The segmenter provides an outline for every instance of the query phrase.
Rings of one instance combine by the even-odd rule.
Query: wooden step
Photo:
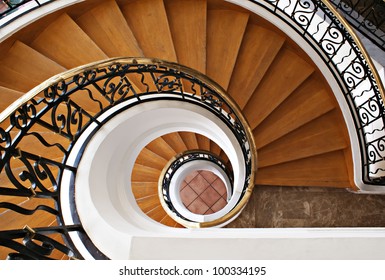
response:
[[[220,156],[221,152],[221,149],[219,145],[213,141],[210,140],[210,152],[211,152],[216,155],[219,156]]]
[[[38,210],[32,215],[23,215],[13,211],[9,211],[3,212],[0,216],[0,224],[2,225],[1,230],[22,229],[25,225],[29,225],[31,227],[45,227],[49,225],[54,221],[56,216],[51,214],[44,211]],[[40,203],[50,206],[52,208],[54,208],[54,204],[53,200],[45,199],[38,199],[34,198],[34,199],[27,201],[21,205],[23,206],[21,207],[32,210],[36,208]]]
[[[132,182],[158,182],[161,171],[157,169],[146,166],[141,165],[139,164],[135,164],[132,173]]]
[[[267,117],[297,88],[309,77],[314,70],[312,66],[305,62],[302,58],[292,51],[286,48],[282,48],[269,69],[264,76],[262,80],[245,107],[243,112],[252,129],[256,127]]]
[[[159,205],[153,208],[153,209],[146,213],[150,218],[158,222],[160,222],[168,215],[160,204]]]
[[[110,57],[128,56],[139,57],[143,56],[142,50],[140,48],[119,7],[114,0],[107,0],[109,1],[104,1],[96,7],[84,14],[76,20],[77,23],[98,46],[104,53]]]
[[[100,4],[76,19],[77,23],[108,57],[119,57],[123,56],[134,57],[143,57],[143,53],[138,44],[119,7],[114,0],[109,0]],[[139,75],[131,75],[127,76],[137,92],[145,90],[145,86],[141,83]],[[116,84],[119,84],[119,81],[115,80]]]
[[[255,184],[260,185],[285,186],[303,186],[326,187],[350,188],[350,183],[345,160],[344,151],[336,151],[329,153],[293,161],[276,165],[257,169]]]
[[[146,148],[144,148],[137,157],[136,162],[137,163],[142,165],[147,166],[161,170],[164,168],[168,161],[154,152]]]
[[[18,99],[25,93],[18,91],[17,91],[4,87],[0,86],[0,97],[1,95],[0,102],[0,112],[1,112]],[[5,120],[4,122],[0,124],[0,127],[5,128],[6,128],[9,126],[10,122],[9,120]]]
[[[43,130],[35,132],[47,142],[48,146],[46,146],[34,135],[28,135],[23,137],[18,146],[21,150],[27,152],[48,158],[52,159],[59,158],[63,157],[64,153],[61,148],[67,150],[70,144],[70,140],[60,135],[47,130]],[[55,144],[63,146],[60,148]]]
[[[133,182],[131,183],[132,189],[132,191],[136,199],[140,199],[146,197],[156,195],[158,194],[158,182]]]
[[[321,80],[318,74],[313,74],[292,94],[257,127],[253,132],[254,137],[257,149],[261,148],[279,138],[287,134],[301,126],[330,111],[336,106],[331,92],[328,92],[326,85]]]
[[[332,111],[301,127],[258,150],[258,167],[261,168],[282,163],[309,157],[330,152],[332,151],[343,150],[348,146],[343,133],[339,124],[339,117],[335,111]]]
[[[67,14],[62,14],[35,38],[31,45],[36,50],[63,66],[69,69],[81,65],[108,58],[107,56],[92,40]]]
[[[267,71],[284,42],[285,38],[265,28],[259,26],[255,24],[249,23],[245,32],[233,72],[228,90],[229,95],[232,96],[240,108],[243,109],[246,104]]]
[[[169,0],[165,0],[164,2],[167,14],[173,41],[178,61],[178,63],[192,68],[205,74],[206,66],[206,37],[207,5],[206,0],[181,0],[177,1]]]
[[[17,40],[0,62],[0,85],[16,91],[27,92],[47,79],[66,70],[66,69],[54,61],[48,58],[42,54],[21,42]],[[50,44],[46,42],[46,44]]]
[[[137,1],[122,2],[121,10],[139,45],[146,57],[151,57],[158,58],[175,62],[178,60],[177,59],[173,44],[172,38],[164,5],[163,0],[135,0]]]
[[[137,200],[137,203],[140,208],[144,213],[148,213],[149,212],[160,205],[160,201],[158,195],[154,195],[154,196],[145,197]]]
[[[237,57],[238,53],[247,24],[249,16],[248,14],[229,10],[208,10],[207,15],[207,56],[206,61],[207,65],[206,70],[206,74],[212,79],[225,89],[228,87]]]
[[[210,139],[200,134],[196,134],[196,136],[198,144],[200,150],[210,151]]]
[[[162,137],[158,137],[147,145],[146,148],[151,151],[155,153],[163,158],[168,161],[173,157],[177,154],[176,153],[170,146]]]
[[[171,227],[181,227],[177,225],[179,225],[179,224],[169,216],[168,215],[164,217],[160,222],[165,225]]]
[[[178,132],[173,132],[175,133],[170,133],[162,136],[162,137],[166,142],[175,152],[175,154],[173,155],[184,152],[188,150],[182,138]]]
[[[187,149],[188,150],[192,150],[199,149],[198,140],[197,142],[196,134],[192,132],[188,132],[182,131],[178,133],[181,137]]]
[[[6,202],[11,203],[17,205],[21,205],[27,201],[28,201],[28,198],[26,197],[11,196],[1,195],[0,198],[0,202]],[[0,208],[0,215],[4,213],[5,212],[9,211],[8,209],[4,208]],[[6,185],[1,185],[2,188],[9,188],[7,187],[11,184],[9,183]],[[4,181],[0,176],[0,182]],[[3,175],[2,173],[1,175]]]

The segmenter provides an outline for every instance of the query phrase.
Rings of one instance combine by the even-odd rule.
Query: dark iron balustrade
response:
[[[56,0],[48,0],[50,1],[44,0],[1,0],[0,3],[0,20],[4,19],[4,20],[0,25],[0,27],[4,26],[21,16],[27,13],[48,3]],[[21,12],[16,16],[11,16],[16,12]]]
[[[119,110],[127,110],[136,104],[161,100],[175,100],[193,103],[206,109],[224,122],[232,131],[243,150],[246,169],[245,188],[252,188],[255,166],[253,144],[250,133],[245,126],[246,122],[238,112],[235,105],[218,85],[201,74],[180,65],[152,59],[119,58],[96,63],[55,76],[30,93],[25,103],[13,105],[0,115],[0,154],[0,173],[2,184],[0,188],[0,201],[14,197],[28,198],[38,205],[35,209],[26,209],[14,202],[5,201],[0,203],[0,207],[17,213],[21,216],[29,215],[31,222],[39,220],[39,212],[50,216],[56,223],[43,226],[44,231],[30,225],[27,229],[22,228],[9,230],[0,229],[1,246],[6,246],[19,253],[11,255],[16,258],[50,258],[51,253],[58,249],[70,257],[83,258],[73,245],[68,231],[77,232],[85,242],[95,258],[106,258],[96,248],[92,248],[92,243],[83,231],[76,210],[76,202],[72,206],[75,224],[65,224],[61,211],[61,179],[64,172],[71,172],[76,177],[77,167],[65,164],[72,148],[82,133],[92,124],[96,126],[95,131],[120,111],[115,112],[101,122],[97,120],[98,116],[120,103],[130,100],[130,105]],[[66,242],[59,246],[48,234],[59,233]],[[42,248],[28,255],[30,244],[36,244],[35,240],[43,242]],[[30,238],[31,242],[15,241],[16,237],[25,239]],[[75,191],[75,186],[71,186],[71,193]]]
[[[375,44],[385,52],[385,2],[382,0],[331,0],[331,3],[333,3],[338,11],[347,19],[350,24],[361,32]]]

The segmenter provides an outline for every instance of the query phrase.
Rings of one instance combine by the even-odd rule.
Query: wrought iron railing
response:
[[[159,180],[159,193],[161,197],[161,201],[163,206],[170,216],[174,217],[178,222],[189,227],[195,222],[185,217],[175,208],[173,199],[171,197],[170,193],[170,189],[171,183],[174,178],[175,173],[182,167],[191,162],[198,161],[205,161],[210,162],[214,164],[222,170],[226,175],[230,182],[231,187],[233,187],[233,175],[231,170],[226,163],[222,161],[219,157],[207,151],[199,150],[191,150],[177,155],[172,159],[169,162],[164,168]],[[243,196],[247,189],[247,186],[243,191],[242,196],[238,199],[241,200]],[[228,220],[232,217],[227,217]],[[221,219],[222,222],[226,219]],[[234,192],[232,188],[231,193]]]
[[[46,4],[56,0],[0,0],[0,28],[6,25],[21,16]]]
[[[20,217],[29,215],[31,224],[25,227],[7,229],[4,224],[0,230],[0,245],[10,248],[19,253],[11,256],[19,258],[49,258],[52,252],[59,250],[70,257],[82,258],[71,241],[69,231],[77,232],[83,239],[88,239],[80,223],[65,224],[61,211],[61,179],[64,172],[71,172],[75,177],[77,170],[77,165],[67,165],[66,161],[73,147],[84,130],[92,124],[98,129],[108,120],[101,122],[96,118],[119,103],[130,100],[130,105],[157,100],[176,100],[193,103],[204,108],[219,118],[231,129],[242,148],[246,169],[245,189],[251,190],[254,184],[255,152],[250,130],[235,104],[226,96],[221,88],[209,79],[195,71],[179,65],[153,59],[118,58],[96,63],[75,69],[54,77],[32,91],[20,102],[15,103],[0,115],[0,179],[2,183],[0,187],[0,208],[18,213]],[[50,215],[52,223],[43,226],[39,222],[41,215]],[[23,206],[18,198],[31,199],[34,209]],[[65,242],[59,243],[48,235],[59,235]],[[92,249],[95,258],[106,258],[96,249]],[[76,217],[76,202],[71,202],[73,211]],[[87,244],[92,247],[92,242],[87,240]],[[39,242],[40,249],[35,251]],[[74,185],[70,192],[75,192]],[[80,220],[77,216],[74,221]]]
[[[385,52],[385,2],[382,0],[329,0],[334,4],[336,8],[348,21],[351,25],[357,29],[362,33],[380,48]]]
[[[385,151],[384,147],[385,137],[384,94],[385,90],[369,56],[366,52],[359,39],[344,19],[327,0],[267,0],[263,1],[257,0],[249,0],[278,17],[293,28],[318,53],[335,77],[344,96],[354,119],[358,138],[360,143],[362,170],[362,181],[369,185],[383,185],[385,181]]]

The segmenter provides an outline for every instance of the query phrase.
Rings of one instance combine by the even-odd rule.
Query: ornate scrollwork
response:
[[[317,4],[310,0],[306,1],[300,1],[296,2],[296,7],[294,11],[292,13],[292,17],[303,29],[307,29],[309,26],[314,16],[317,11]]]
[[[373,42],[379,47],[385,50],[385,29],[384,25],[385,19],[385,5],[384,1],[380,0],[332,0],[330,1],[336,8],[336,9],[342,13],[351,25],[367,36]]]
[[[159,92],[183,92],[181,79],[175,74],[176,75],[165,74],[163,74],[156,78],[156,83],[155,83]]]
[[[353,90],[364,81],[366,74],[367,76],[368,70],[367,72],[367,67],[358,61],[354,59],[345,71],[343,71],[343,77],[346,82],[346,83],[349,88],[349,90]]]
[[[103,88],[103,93],[104,97],[108,100],[111,105],[123,100],[129,95],[134,95],[133,85],[132,84],[127,77],[128,76],[120,76],[118,80],[117,81],[116,77],[111,77],[107,79],[104,83]]]
[[[329,26],[327,30],[324,35],[323,39],[321,41],[321,45],[322,47],[330,57],[334,57],[338,51],[344,43],[346,38],[342,33],[338,27],[334,26]]]

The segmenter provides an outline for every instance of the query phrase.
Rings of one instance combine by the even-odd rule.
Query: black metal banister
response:
[[[336,8],[347,20],[351,25],[362,33],[365,37],[369,39],[381,49],[385,52],[385,2],[382,0],[329,0]]]

